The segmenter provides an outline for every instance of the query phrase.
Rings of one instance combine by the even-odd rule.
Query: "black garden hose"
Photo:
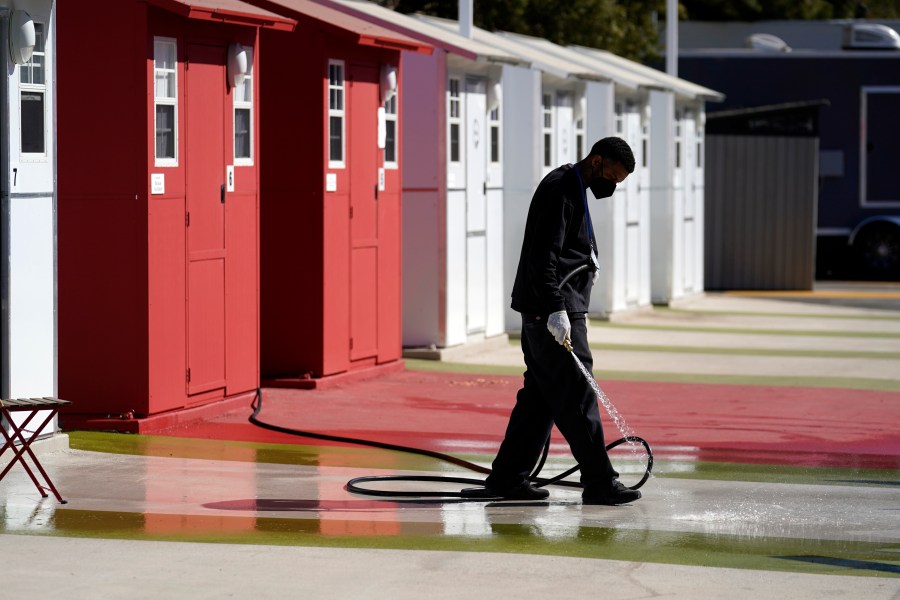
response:
[[[265,422],[259,419],[263,403],[262,389],[257,389],[257,395],[250,407],[254,409],[248,420],[254,425],[277,432],[303,437],[365,446],[420,455],[438,459],[481,474],[490,474],[490,469],[451,455],[424,449],[357,438],[338,436],[294,429]],[[495,501],[501,498],[484,495],[475,496],[459,491],[400,491],[382,490],[360,487],[363,483],[393,481],[405,481],[450,483],[468,485],[484,488],[484,481],[480,479],[446,476],[420,476],[364,476],[351,479],[346,486],[347,491],[359,494],[378,497],[423,498],[453,498],[465,501]],[[567,471],[549,479],[537,477],[547,459],[550,441],[548,437],[540,461],[528,479],[538,487],[553,485],[578,488],[583,487],[581,483],[563,480],[580,469],[577,465]],[[629,489],[638,489],[649,479],[653,465],[653,455],[650,445],[639,436],[626,436],[605,446],[608,451],[626,442],[642,444],[647,453],[647,465],[642,479]]]

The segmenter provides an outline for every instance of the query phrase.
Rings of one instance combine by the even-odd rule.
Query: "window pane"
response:
[[[332,116],[329,120],[329,161],[343,162],[342,126],[343,120],[341,117]]]
[[[155,74],[155,98],[176,98],[175,78],[176,76],[174,72],[163,72],[157,71]]]
[[[34,23],[35,35],[35,45],[32,51],[43,53],[45,50],[44,31],[44,24],[40,23]]]
[[[155,68],[164,69],[175,69],[175,54],[176,48],[174,43],[162,41],[156,41],[154,45],[154,58]]]
[[[460,162],[460,141],[459,137],[460,129],[459,124],[453,123],[450,128],[450,158],[451,162]]]
[[[252,102],[252,79],[246,76],[240,85],[235,86],[233,93],[235,103],[248,103]]]
[[[251,113],[250,109],[235,109],[235,120],[234,124],[235,140],[235,158],[251,158]]]
[[[44,94],[40,92],[22,92],[21,97],[21,152],[26,153],[45,153],[44,143],[45,139],[44,130]]]
[[[45,57],[40,55],[33,55],[31,61],[33,65],[32,72],[32,83],[38,85],[42,85],[45,83],[44,72],[44,61]]]
[[[493,126],[491,128],[491,162],[499,162],[499,127]]]
[[[156,158],[175,158],[175,107],[171,105],[156,105]]]
[[[28,84],[32,83],[32,76],[30,63],[27,63],[20,66],[20,82]]]
[[[343,105],[343,92],[342,88],[335,91],[335,110],[343,110],[344,106]]]
[[[396,162],[396,122],[392,120],[389,120],[385,122],[386,127],[385,148],[385,162]]]
[[[681,143],[676,141],[675,154],[675,167],[680,169],[681,165]]]
[[[544,134],[544,166],[547,167],[551,166],[551,159],[552,161],[551,152],[551,134]]]
[[[580,159],[584,156],[583,152],[584,148],[583,149],[584,143],[584,137],[581,133],[576,136],[576,157]]]

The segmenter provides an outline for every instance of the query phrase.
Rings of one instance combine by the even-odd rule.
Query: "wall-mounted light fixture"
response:
[[[494,82],[489,82],[487,90],[487,111],[490,112],[498,108],[502,101],[502,88],[500,82],[492,81]]]
[[[641,113],[641,127],[649,127],[652,117],[652,111],[651,106],[649,100],[644,102]]]
[[[231,86],[236,87],[242,84],[249,71],[250,65],[250,59],[248,51],[240,43],[233,43],[228,46],[227,61],[227,72],[228,82]]]
[[[390,65],[382,65],[381,71],[380,82],[381,103],[382,105],[392,98],[396,94],[397,88],[397,68]]]
[[[34,22],[30,15],[24,10],[14,10],[10,18],[9,33],[9,48],[11,60],[18,65],[26,64],[30,59],[32,55],[36,41],[35,27]]]
[[[574,120],[578,121],[584,119],[586,115],[587,101],[585,94],[582,93],[577,95],[575,101],[573,111]]]

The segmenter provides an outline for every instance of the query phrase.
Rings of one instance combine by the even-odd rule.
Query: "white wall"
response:
[[[614,286],[614,272],[613,263],[615,231],[613,225],[613,202],[608,199],[597,202],[588,190],[592,223],[597,241],[598,260],[600,264],[600,274],[592,290],[589,309],[592,314],[606,314],[612,310],[612,297]],[[585,91],[587,112],[586,123],[586,154],[599,139],[614,135],[614,115],[615,93],[614,85],[610,82],[587,82]]]
[[[542,149],[539,126],[541,94],[541,75],[539,71],[524,67],[504,66],[502,75],[504,123],[503,134],[503,161],[505,165],[503,218],[504,224],[503,258],[504,302],[505,327],[507,332],[518,332],[521,327],[521,316],[510,308],[511,294],[522,246],[528,209],[534,191],[542,175]]]
[[[672,297],[673,289],[674,265],[679,258],[675,256],[674,225],[675,216],[674,181],[674,96],[670,91],[650,91],[651,119],[650,135],[653,142],[650,155],[651,164],[650,227],[652,232],[651,243],[651,297],[653,303],[667,304]]]
[[[4,13],[1,25],[0,50],[6,58],[9,73],[2,91],[2,141],[8,161],[2,164],[2,226],[4,243],[2,249],[3,340],[2,397],[39,397],[56,395],[56,258],[55,121],[54,64],[55,27],[50,0],[16,1],[16,8],[26,10],[36,22],[43,23],[46,37],[44,115],[45,152],[41,155],[22,155],[21,150],[20,72],[9,60],[7,33],[9,12]],[[51,421],[44,433],[55,431],[56,423]]]
[[[440,335],[440,321],[443,310],[442,294],[445,271],[443,256],[445,197],[441,189],[444,178],[444,161],[436,140],[443,140],[444,83],[446,75],[446,56],[443,50],[436,49],[431,56],[408,52],[402,54],[402,75],[401,84],[402,104],[401,125],[403,138],[402,251],[403,334],[402,341],[404,347],[419,347],[437,343]]]

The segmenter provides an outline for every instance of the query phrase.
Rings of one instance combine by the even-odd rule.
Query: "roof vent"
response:
[[[843,49],[867,49],[896,50],[900,49],[900,35],[893,29],[885,25],[868,23],[854,23],[845,27],[843,34]]]
[[[764,52],[782,53],[791,51],[791,47],[783,40],[775,35],[764,33],[756,33],[749,36],[745,40],[745,47]]]

